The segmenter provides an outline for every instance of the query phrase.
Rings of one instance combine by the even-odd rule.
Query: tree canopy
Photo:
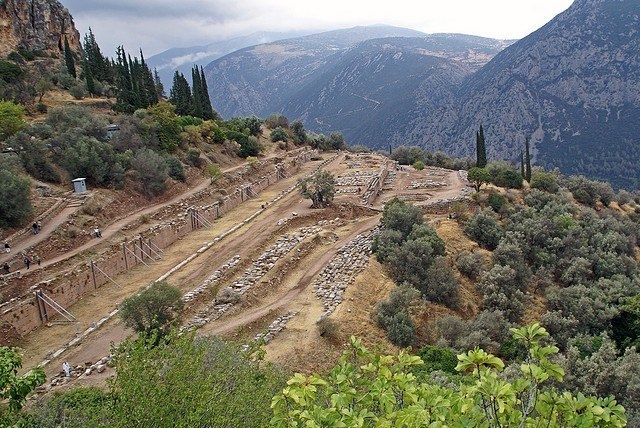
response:
[[[329,171],[322,170],[311,177],[299,180],[298,183],[299,189],[302,196],[312,201],[312,208],[322,208],[331,204],[335,193],[335,178]]]

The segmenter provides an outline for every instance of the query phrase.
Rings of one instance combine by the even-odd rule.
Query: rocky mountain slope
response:
[[[75,27],[73,19],[68,10],[57,1],[53,0],[5,0],[0,3],[0,56],[5,56],[9,53],[21,49],[33,51],[63,52],[64,38],[66,37],[72,50],[76,51],[80,50],[80,35]]]
[[[262,118],[274,112],[282,110],[282,106],[303,87],[316,79],[319,71],[332,64],[338,54],[363,41],[380,37],[417,36],[423,34],[414,30],[385,26],[371,26],[332,31],[245,48],[221,58],[208,65],[204,68],[212,103],[217,111],[224,117],[255,115]]]
[[[518,159],[526,138],[530,139],[535,155],[535,162],[551,169],[558,166],[565,173],[581,174],[608,181],[617,187],[640,188],[640,177],[637,172],[640,165],[640,38],[638,34],[640,15],[640,3],[636,1],[600,0],[576,0],[572,6],[540,29],[507,48],[460,86],[458,99],[440,115],[424,114],[412,133],[423,136],[418,142],[458,155],[472,154],[475,131],[483,124],[487,138],[487,149],[490,158]]]
[[[410,128],[411,119],[429,112],[437,112],[441,105],[455,104],[457,87],[470,75],[485,64],[508,43],[479,37],[451,34],[437,34],[420,37],[381,38],[365,41],[331,58],[331,62],[315,73],[316,77],[301,89],[285,103],[281,111],[290,118],[301,118],[305,124],[314,130],[326,134],[336,130],[341,131],[350,143],[384,148],[385,141],[397,146],[412,137],[402,131]]]
[[[378,149],[401,145],[413,145],[458,156],[474,156],[476,130],[483,124],[490,159],[519,160],[526,138],[531,141],[534,163],[549,169],[557,167],[567,174],[580,174],[611,182],[615,187],[640,188],[640,146],[637,136],[640,132],[639,26],[640,2],[626,0],[576,0],[572,6],[538,30],[515,43],[453,35],[431,35],[419,40],[397,39],[369,41],[341,49],[313,36],[254,47],[239,51],[211,63],[205,70],[214,106],[226,117],[284,112],[291,120],[301,118],[308,129],[318,132],[341,131],[349,145],[362,144]]]

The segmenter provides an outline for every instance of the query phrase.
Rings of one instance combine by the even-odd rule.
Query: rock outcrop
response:
[[[33,51],[56,52],[61,53],[64,49],[64,38],[66,37],[72,50],[78,52],[81,48],[80,35],[74,24],[71,14],[61,3],[55,0],[2,0],[0,4],[0,56],[6,56],[11,52],[20,49]]]

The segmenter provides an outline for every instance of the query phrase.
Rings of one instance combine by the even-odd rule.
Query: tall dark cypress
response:
[[[486,152],[485,139],[482,125],[481,124],[478,132],[477,130],[476,137],[476,143],[477,161],[476,166],[480,168],[484,168],[486,166],[487,162]]]
[[[527,182],[531,182],[531,173],[532,175],[531,169],[530,148],[529,140],[527,137],[525,144],[525,173],[524,177]]]
[[[170,90],[170,95],[169,100],[176,108],[176,114],[183,116],[191,115],[193,110],[193,100],[190,87],[185,77],[180,72],[176,71],[173,78],[172,87]]]
[[[75,60],[74,60],[67,37],[65,35],[64,42],[64,51],[65,61],[66,67],[70,75],[76,78]]]
[[[521,176],[524,180],[525,176],[525,164],[524,157],[524,153],[521,149],[520,158],[520,162]]]
[[[86,82],[87,89],[89,93],[91,96],[96,95],[96,87],[95,82],[93,77],[93,73],[88,61],[85,59],[83,67],[83,71]]]
[[[200,72],[201,76],[200,80],[202,85],[203,101],[203,119],[208,120],[213,120],[218,118],[218,114],[213,109],[208,90],[208,87],[203,69],[204,68],[200,67]]]
[[[154,68],[153,78],[154,82],[155,89],[158,100],[162,99],[166,97],[164,86],[161,80],[157,71],[158,70]]]
[[[114,78],[117,91],[117,101],[114,110],[129,113],[133,113],[136,107],[131,101],[133,97],[132,94],[132,82],[129,64],[127,60],[127,56],[123,46],[118,46],[116,53],[117,57],[114,66]]]
[[[144,94],[144,98],[146,102],[145,108],[151,105],[157,104],[159,100],[157,93],[153,76],[150,69],[145,62],[142,50],[140,49],[141,61],[140,65],[141,69],[142,86]]]
[[[197,66],[192,67],[192,77],[193,99],[193,109],[192,114],[194,117],[203,118],[203,103],[202,84],[201,84],[199,71]]]
[[[93,33],[91,28],[89,28],[89,32],[84,36],[83,47],[86,61],[94,79],[100,81],[108,81],[109,75],[107,68],[109,67],[109,63],[103,55]]]
[[[131,86],[129,102],[134,108],[134,110],[146,107],[144,104],[144,95],[142,94],[141,87],[142,80],[140,76],[140,68],[139,63],[137,58],[132,59],[130,55],[128,55],[128,65],[130,73],[131,79]]]

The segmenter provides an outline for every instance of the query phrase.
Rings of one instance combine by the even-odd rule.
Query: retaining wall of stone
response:
[[[0,322],[12,325],[19,334],[23,335],[58,317],[58,312],[48,305],[44,304],[36,298],[35,291],[40,290],[63,308],[68,308],[86,293],[93,291],[112,281],[108,278],[114,278],[126,271],[144,263],[149,264],[164,249],[194,230],[204,226],[240,205],[243,202],[255,196],[270,185],[292,174],[305,162],[310,160],[312,153],[306,151],[285,163],[276,165],[275,171],[261,177],[256,182],[240,186],[232,193],[213,204],[202,207],[192,207],[172,221],[153,226],[146,231],[143,235],[114,246],[107,254],[89,264],[77,266],[73,271],[39,282],[35,282],[24,295],[4,303],[0,307]],[[30,276],[25,276],[15,281],[28,281]]]

